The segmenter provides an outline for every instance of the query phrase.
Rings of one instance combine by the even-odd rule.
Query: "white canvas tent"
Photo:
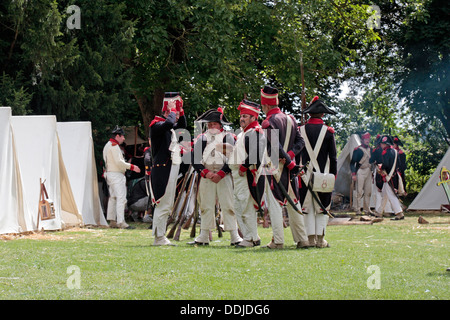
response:
[[[11,107],[0,107],[0,172],[1,181],[0,186],[0,234],[11,233],[20,233],[26,226],[24,218],[24,212],[22,190],[20,175],[14,143],[14,135],[10,124],[11,116]]]
[[[71,185],[76,204],[83,217],[84,225],[108,226],[101,207],[97,177],[97,172],[94,154],[94,148],[92,136],[91,122],[57,122],[57,130],[61,146],[62,155]]]
[[[24,216],[25,224],[21,231],[33,231],[37,229],[38,215],[38,204],[40,197],[40,179],[44,181],[49,198],[53,201],[56,215],[54,219],[39,221],[39,229],[50,230],[57,230],[69,226],[82,225],[83,221],[75,202],[61,153],[59,141],[56,129],[56,116],[12,116],[10,122],[12,126],[22,184],[22,188],[24,204]]]
[[[440,162],[437,168],[420,192],[409,206],[407,210],[417,210],[430,211],[441,210],[441,205],[444,204],[449,205],[448,199],[446,195],[442,186],[438,186],[440,172],[443,166],[450,170],[450,148],[449,148]]]
[[[356,134],[352,134],[344,147],[338,157],[337,162],[337,177],[336,177],[334,193],[339,193],[349,198],[352,179],[351,181],[351,176],[350,163],[353,153],[354,149],[361,144],[360,137]],[[378,190],[374,182],[372,185],[372,192],[370,204],[371,209],[376,207],[376,198]],[[384,208],[384,212],[388,213],[392,213],[393,211],[391,208],[389,201]],[[353,195],[353,206],[357,202],[355,201],[357,193],[356,187],[356,183],[355,185]]]

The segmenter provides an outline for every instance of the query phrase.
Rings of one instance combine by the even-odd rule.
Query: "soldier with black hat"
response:
[[[153,219],[153,223],[152,227],[155,238],[154,245],[172,245],[165,235],[168,217],[171,213],[174,202],[177,178],[178,177],[180,165],[182,161],[180,147],[175,129],[186,128],[186,119],[184,115],[183,104],[183,100],[178,92],[166,92],[164,99],[162,111],[162,116],[156,116],[150,124],[149,129],[149,134],[151,141],[151,149],[152,165],[150,178],[154,205]]]
[[[333,115],[337,113],[332,110],[321,100],[316,96],[310,103],[303,113],[311,115],[309,119],[300,129],[301,134],[305,142],[305,147],[300,154],[300,162],[303,166],[310,162],[309,170],[311,170],[311,164],[314,167],[312,171],[337,175],[337,165],[336,148],[333,128],[326,126],[322,118],[324,114],[329,114]],[[308,172],[308,167],[306,167],[305,174],[302,176],[300,189],[300,197],[302,205],[302,210],[305,215],[305,224],[310,246],[321,248],[330,246],[324,238],[329,217],[323,210],[320,205],[314,198],[312,194],[308,189],[306,184],[310,182],[308,178],[312,176],[312,172]],[[325,209],[330,210],[332,192],[317,192],[318,200]],[[317,161],[318,168],[314,165],[315,161],[310,158],[314,156]],[[308,149],[312,149],[311,155]]]
[[[404,151],[399,147],[403,145],[402,141],[397,137],[399,136],[394,136],[393,139],[393,148],[398,151],[399,163],[399,172],[403,182],[403,187],[406,192],[406,187],[405,172],[407,168],[406,159],[406,155]]]
[[[381,202],[382,197],[381,192],[383,185],[383,180],[378,170],[378,164],[382,164],[382,153],[383,151],[380,145],[381,135],[377,134],[375,141],[375,147],[372,151],[372,154],[369,162],[374,165],[374,182],[375,186],[372,190],[372,192],[375,192],[375,211],[372,215],[378,217],[382,217]]]
[[[397,151],[393,147],[393,139],[388,135],[383,135],[380,141],[380,145],[382,149],[382,163],[378,165],[378,169],[381,175],[383,180],[382,195],[382,203],[381,208],[384,208],[387,201],[389,201],[396,217],[390,220],[399,220],[404,219],[403,211],[397,194],[399,181],[397,172],[399,164],[398,155]]]
[[[362,143],[354,149],[350,163],[350,167],[352,176],[352,180],[356,182],[357,195],[356,200],[356,214],[361,216],[361,209],[362,207],[366,214],[372,214],[370,207],[370,202],[372,191],[372,173],[370,161],[372,151],[370,145],[370,133],[366,132],[361,137]]]
[[[216,210],[215,209],[217,200],[221,211],[224,224],[224,231],[230,231],[231,246],[241,243],[242,239],[238,234],[236,217],[234,212],[233,199],[233,181],[231,176],[231,172],[226,155],[223,148],[223,144],[234,145],[235,137],[230,133],[224,131],[223,126],[231,124],[225,117],[222,108],[208,110],[195,121],[198,123],[207,123],[208,128],[207,131],[198,136],[194,145],[192,155],[193,159],[192,163],[194,168],[200,175],[200,180],[198,188],[198,199],[201,212],[201,219],[200,234],[194,241],[187,244],[208,245],[210,240],[209,237],[210,230],[215,229]]]
[[[110,140],[105,144],[103,151],[103,157],[105,165],[105,178],[109,189],[110,197],[108,203],[107,218],[110,222],[110,226],[126,229],[134,229],[134,227],[128,225],[125,221],[124,214],[127,201],[126,179],[125,174],[126,170],[131,170],[138,173],[140,172],[140,168],[132,164],[125,162],[123,154],[120,145],[125,141],[124,130],[117,125],[112,131]]]
[[[266,140],[262,129],[257,121],[260,112],[259,105],[251,101],[243,99],[238,108],[240,112],[240,125],[242,130],[238,135],[233,149],[230,154],[228,163],[232,171],[234,186],[234,207],[237,220],[244,239],[235,247],[253,247],[260,244],[260,239],[257,228],[257,212],[262,213],[264,189],[264,178],[262,175],[262,170],[263,158],[266,153]]]
[[[283,216],[282,208],[286,206],[289,218],[289,223],[294,241],[298,248],[303,248],[308,247],[308,239],[306,233],[304,219],[303,215],[299,214],[301,207],[298,201],[299,197],[298,190],[298,178],[291,173],[295,166],[295,156],[298,155],[304,146],[304,141],[298,130],[297,124],[294,118],[283,113],[279,108],[278,89],[266,85],[261,91],[261,103],[262,109],[266,114],[266,118],[262,123],[262,127],[266,132],[266,136],[271,146],[268,150],[276,170],[275,174],[267,175],[266,186],[267,203],[273,234],[272,241],[265,247],[274,249],[283,247],[284,243]],[[278,153],[278,159],[273,159],[273,152]],[[290,197],[293,203],[288,202],[287,197]],[[294,203],[297,208],[292,208]],[[277,136],[272,137],[273,133]],[[283,190],[287,192],[286,195]]]

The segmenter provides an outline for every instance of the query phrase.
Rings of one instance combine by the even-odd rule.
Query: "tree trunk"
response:
[[[149,125],[154,118],[156,116],[161,114],[161,110],[163,103],[164,95],[164,91],[161,89],[155,89],[151,98],[150,98],[145,95],[140,96],[135,91],[134,94],[138,103],[141,113],[144,124],[146,137],[148,137],[149,131]]]

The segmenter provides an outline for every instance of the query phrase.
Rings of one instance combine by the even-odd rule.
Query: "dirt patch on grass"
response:
[[[0,235],[0,240],[6,241],[13,240],[22,239],[41,240],[45,240],[58,241],[77,238],[83,236],[87,234],[94,234],[97,236],[101,236],[104,229],[100,228],[99,229],[89,228],[74,227],[63,230],[55,231],[44,231],[36,232],[32,231],[28,232],[13,234],[4,234]]]

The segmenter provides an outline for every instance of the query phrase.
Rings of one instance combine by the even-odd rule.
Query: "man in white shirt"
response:
[[[134,227],[128,225],[125,221],[124,213],[127,200],[126,197],[126,179],[125,174],[126,170],[131,170],[138,173],[140,172],[140,168],[129,163],[125,162],[120,145],[125,141],[124,130],[117,125],[112,132],[111,139],[106,144],[103,150],[103,157],[106,169],[104,174],[109,190],[110,195],[108,203],[107,218],[110,222],[110,227],[115,227],[125,229],[134,229]]]

